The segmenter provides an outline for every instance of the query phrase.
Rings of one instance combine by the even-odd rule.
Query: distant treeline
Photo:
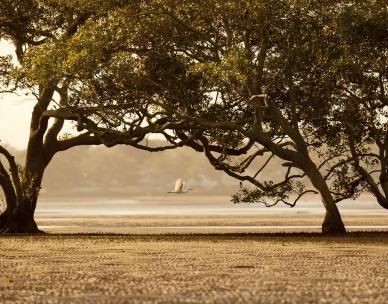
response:
[[[42,188],[42,196],[119,196],[142,195],[163,195],[174,187],[175,180],[180,177],[187,181],[188,186],[196,188],[190,195],[230,195],[238,189],[239,183],[223,173],[213,169],[204,156],[187,148],[183,148],[159,153],[152,153],[128,147],[117,147],[110,149],[102,147],[79,147],[58,155],[53,159],[52,164],[48,167],[44,177]],[[25,152],[12,149],[18,161],[22,162]],[[156,144],[154,140],[151,144]]]
[[[189,195],[233,195],[239,188],[239,182],[223,172],[215,170],[209,163],[205,156],[186,147],[157,153],[153,153],[125,146],[118,146],[110,149],[100,146],[89,146],[85,147],[78,147],[57,155],[48,167],[44,177],[41,196],[72,196],[76,197],[85,196],[108,196],[123,197],[139,195],[154,196],[163,195],[173,189],[176,178],[181,178],[187,182],[187,186],[196,189]],[[261,173],[266,178],[276,181],[281,179],[284,172],[279,169],[281,162],[276,158],[269,167]],[[10,147],[18,162],[23,163],[26,151],[16,150]],[[165,143],[155,140],[150,140],[148,144],[152,146],[157,146]],[[257,167],[264,161],[260,160]],[[306,179],[304,183],[310,183]]]

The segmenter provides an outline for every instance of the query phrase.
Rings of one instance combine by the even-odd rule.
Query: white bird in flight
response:
[[[195,190],[192,188],[190,188],[186,190],[183,190],[184,183],[180,177],[176,182],[175,185],[175,187],[173,191],[167,192],[170,193],[181,194],[186,193],[192,190]]]

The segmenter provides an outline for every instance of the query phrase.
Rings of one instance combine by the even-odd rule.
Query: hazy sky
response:
[[[29,121],[32,109],[34,104],[30,97],[22,95],[6,94],[0,94],[0,139],[4,144],[4,142],[20,149],[26,147],[29,129]],[[3,41],[0,41],[0,55],[12,54],[13,50],[11,46]]]
[[[33,106],[33,102],[29,101],[25,96],[14,96],[7,94],[9,95],[2,95],[0,98],[0,140],[17,148],[21,149],[25,147],[27,142],[28,135],[29,129],[29,121],[31,113]]]
[[[19,149],[23,149],[26,148],[29,133],[29,129],[31,114],[36,101],[36,100],[32,95],[27,96],[22,92],[18,92],[18,94],[0,94],[0,141]],[[12,46],[4,41],[0,40],[0,56],[7,55],[14,55],[14,50]],[[71,128],[70,123],[65,124],[64,132],[70,132]]]
[[[30,119],[32,111],[36,101],[33,96],[26,96],[21,91],[18,95],[14,94],[0,94],[0,141],[19,149],[25,149],[28,141]],[[14,55],[14,50],[11,44],[7,43],[3,40],[0,40],[0,56],[9,55]],[[63,132],[67,132],[71,133],[72,127],[70,122],[65,125]],[[150,139],[159,139],[161,138],[155,135],[148,138]]]

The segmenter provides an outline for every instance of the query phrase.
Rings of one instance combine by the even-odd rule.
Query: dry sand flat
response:
[[[289,235],[212,235],[94,236],[69,236],[51,235],[40,237],[0,237],[0,303],[388,303],[388,233],[372,234],[351,234],[344,237],[333,237]]]

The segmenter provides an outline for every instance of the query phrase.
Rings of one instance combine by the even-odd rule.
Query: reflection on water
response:
[[[76,199],[44,199],[39,202],[36,215],[39,217],[50,217],[54,216],[63,217],[96,216],[160,215],[243,215],[266,214],[270,215],[279,214],[289,215],[312,214],[321,214],[325,212],[321,202],[312,200],[306,201],[300,201],[294,208],[284,205],[279,205],[268,208],[260,204],[234,204],[229,201],[229,197],[192,197],[176,196],[171,198],[155,198],[123,199],[104,199],[100,198]],[[356,201],[347,201],[339,203],[338,205],[342,214],[357,214],[364,215],[383,214],[388,212],[383,209],[375,202],[371,200],[358,200]]]

